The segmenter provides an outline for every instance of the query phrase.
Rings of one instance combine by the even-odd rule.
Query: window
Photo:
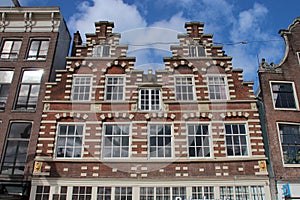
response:
[[[26,162],[27,152],[28,145],[30,138],[32,123],[28,122],[12,122],[10,125],[8,134],[6,142],[6,147],[2,163],[1,174],[12,175],[23,175],[24,173],[25,166]]]
[[[5,40],[2,47],[1,52],[1,59],[17,59],[18,57],[22,42],[21,40]]]
[[[72,200],[91,200],[92,198],[92,187],[80,186],[75,186],[73,187]]]
[[[211,76],[213,77],[208,77],[208,81],[209,99],[212,100],[223,100],[227,99],[226,90],[226,84],[225,77],[215,76]]]
[[[51,200],[66,200],[67,198],[67,191],[68,187],[66,186],[61,186],[60,188],[60,192],[57,194],[53,194],[53,199]]]
[[[111,101],[119,100],[123,100],[124,98],[124,88],[125,86],[124,81],[124,77],[107,77],[106,80],[106,100],[113,100]]]
[[[49,45],[49,40],[47,39],[33,39],[35,40],[31,40],[30,46],[27,57],[28,60],[45,60],[47,56]]]
[[[74,125],[68,124],[70,125],[64,124],[59,124],[58,129],[57,137],[56,150],[56,157],[61,158],[80,158],[82,155],[83,133],[83,130],[84,126],[78,124]]]
[[[196,187],[192,187],[192,199],[214,200],[214,187],[212,186],[200,186]]]
[[[190,100],[194,100],[194,91],[193,78],[191,77],[175,77],[175,86],[176,100],[186,101]]]
[[[300,164],[300,125],[292,124],[279,124],[279,129],[280,139],[283,156],[284,164]]]
[[[40,89],[40,85],[43,72],[43,70],[39,70],[31,71],[27,70],[29,71],[23,71],[23,74],[21,82],[19,84],[19,89],[17,99],[15,105],[15,110],[35,110],[38,99]]]
[[[300,65],[300,52],[297,52],[297,56],[299,65]]]
[[[108,45],[96,45],[98,46],[94,46],[93,53],[93,57],[109,57],[110,55],[110,46]]]
[[[140,90],[140,100],[139,109],[141,110],[145,110],[149,111],[154,110],[159,110],[161,109],[160,100],[160,89],[156,88],[145,88]]]
[[[182,199],[182,200],[187,198],[186,191],[186,187],[141,187],[140,190],[140,200],[152,199],[155,200],[168,199],[172,199],[176,200],[178,199]]]
[[[130,187],[116,187],[115,190],[115,200],[132,200],[132,188]]]
[[[273,98],[273,103],[276,109],[277,108],[286,108],[291,109],[296,108],[295,94],[293,88],[293,84],[291,83],[278,83],[272,82],[274,83],[271,83]]]
[[[72,100],[75,101],[86,101],[90,100],[91,96],[91,91],[92,77],[90,76],[77,76],[73,78],[72,95]]]
[[[7,100],[8,96],[10,91],[9,91],[13,76],[14,72],[12,71],[0,71],[0,110],[4,110]]]
[[[188,133],[188,149],[189,157],[210,157],[210,138],[208,129],[208,125],[188,125],[187,129]]]
[[[265,200],[265,196],[264,187],[262,186],[220,186],[219,191],[220,189],[220,199],[228,199],[243,200],[247,199],[260,200]]]
[[[149,136],[150,146],[149,151],[150,149],[150,157],[157,158],[158,158],[172,157],[172,136],[171,125],[149,125]]]
[[[246,129],[244,124],[226,124],[225,126],[226,136],[226,140],[227,156],[248,156],[247,141]]]
[[[189,56],[192,57],[201,57],[206,55],[205,50],[206,49],[202,46],[198,45],[190,45],[189,48]]]
[[[97,200],[111,200],[111,187],[98,187],[97,192]]]
[[[117,158],[128,157],[129,155],[129,125],[119,124],[113,125],[107,124],[104,126],[104,130],[103,151],[103,157],[108,158]]]
[[[35,198],[35,200],[47,200],[49,199],[50,187],[51,186],[37,186]]]

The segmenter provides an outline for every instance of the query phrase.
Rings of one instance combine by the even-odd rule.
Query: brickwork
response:
[[[72,57],[67,58],[66,70],[57,71],[56,81],[47,84],[44,110],[39,135],[35,161],[40,166],[35,172],[35,184],[39,185],[41,179],[54,179],[58,181],[69,181],[76,179],[83,181],[88,185],[90,181],[99,179],[108,181],[116,179],[132,181],[157,182],[157,184],[165,184],[164,180],[173,180],[175,184],[185,185],[183,181],[212,181],[214,185],[228,181],[233,184],[236,178],[244,184],[251,184],[246,180],[253,180],[252,184],[261,185],[265,188],[266,197],[268,194],[268,173],[264,167],[266,159],[258,111],[252,87],[253,83],[243,81],[242,70],[232,68],[231,57],[226,56],[220,47],[212,46],[212,35],[203,34],[203,23],[186,23],[187,33],[179,35],[180,45],[171,47],[173,56],[169,58],[164,58],[165,69],[146,74],[142,71],[134,69],[135,58],[127,57],[122,54],[128,46],[118,44],[120,35],[111,32],[113,24],[109,22],[96,22],[96,34],[86,34],[87,44],[76,44],[75,53]],[[60,158],[56,156],[57,137],[59,124],[84,124],[84,140],[81,158]],[[105,124],[130,124],[129,157],[117,158],[106,158],[103,152],[105,128]],[[187,125],[200,123],[209,126],[210,138],[210,157],[196,158],[189,157],[189,145],[187,141]],[[150,154],[149,127],[153,124],[166,124],[172,127],[171,146],[171,156],[162,158],[151,158]],[[248,152],[246,156],[227,156],[225,124],[238,124],[245,124],[247,131],[247,146]],[[72,101],[72,88],[74,84],[74,77],[80,75],[88,75],[92,77],[91,96],[90,101]],[[140,88],[159,88],[161,95],[161,109],[153,111],[140,110]],[[112,101],[106,99],[106,78],[111,76],[124,77],[125,86],[124,97],[123,101]],[[208,78],[212,75],[226,79],[226,99],[213,101],[209,99]],[[176,77],[192,77],[194,92],[194,100],[186,101],[177,100]],[[205,57],[189,57],[189,47],[190,43],[204,44],[206,52]],[[110,56],[104,57],[93,57],[94,47],[101,44],[105,45],[109,44],[111,48]]]
[[[269,145],[269,151],[271,162],[270,166],[274,173],[274,181],[280,183],[293,182],[297,183],[300,175],[300,165],[296,163],[284,163],[282,147],[279,130],[279,124],[292,124],[299,125],[300,121],[299,103],[300,93],[300,79],[299,81],[300,71],[299,58],[296,53],[300,51],[300,39],[299,30],[300,32],[299,17],[289,26],[288,30],[282,30],[279,32],[285,41],[286,45],[286,50],[283,60],[277,65],[262,65],[259,71],[260,89],[260,95],[262,99],[264,109],[265,119],[264,123],[266,124],[267,137]],[[273,102],[274,96],[271,89],[271,82],[284,83],[294,83],[294,96],[296,103],[296,108],[276,108]],[[275,187],[281,187],[274,184],[273,189],[275,194]]]

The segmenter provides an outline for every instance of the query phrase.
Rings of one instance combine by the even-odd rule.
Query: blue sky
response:
[[[233,56],[233,68],[244,68],[244,80],[257,82],[258,59],[266,58],[267,62],[279,63],[283,57],[284,51],[284,44],[283,40],[277,32],[281,29],[287,29],[296,17],[300,16],[300,4],[299,0],[195,0],[18,0],[22,6],[59,6],[72,35],[75,31],[79,30],[82,36],[86,33],[92,33],[95,31],[94,26],[94,22],[99,21],[113,21],[115,25],[114,31],[122,34],[121,44],[129,44],[128,56],[137,56],[136,68],[140,69],[155,68],[163,69],[162,59],[171,55],[169,49],[169,45],[178,43],[177,36],[178,33],[185,33],[184,23],[188,21],[199,21],[205,23],[204,32],[210,34],[214,35],[213,41],[217,44],[221,44],[227,55]],[[11,0],[0,0],[0,6],[12,6]],[[155,42],[166,42],[171,43],[166,45],[158,44],[152,44]],[[244,41],[248,44],[239,44]]]

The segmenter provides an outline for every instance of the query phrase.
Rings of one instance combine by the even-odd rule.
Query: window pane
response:
[[[104,131],[105,130],[103,138],[104,140],[103,157],[116,157],[114,158],[123,157],[128,157],[129,155],[129,125],[124,125],[118,124],[120,125],[105,125]]]
[[[14,122],[12,123],[11,123],[8,135],[6,142],[6,147],[2,164],[1,173],[4,174],[16,175],[20,175],[24,173],[25,162],[27,157],[27,149],[31,131],[31,127],[32,125],[31,123],[19,122]]]
[[[83,125],[59,125],[59,129],[57,138],[56,147],[56,156],[59,157],[81,157],[82,148],[83,140]]]
[[[296,108],[295,96],[294,95],[293,87],[292,83],[272,83],[272,87],[273,99],[274,104],[276,108]]]

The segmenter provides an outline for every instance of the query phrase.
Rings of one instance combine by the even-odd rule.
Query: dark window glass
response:
[[[27,154],[27,150],[31,132],[31,128],[32,124],[28,122],[12,122],[9,129],[8,136],[6,142],[6,147],[2,163],[1,170],[1,174],[16,175],[23,175],[26,162]]]

